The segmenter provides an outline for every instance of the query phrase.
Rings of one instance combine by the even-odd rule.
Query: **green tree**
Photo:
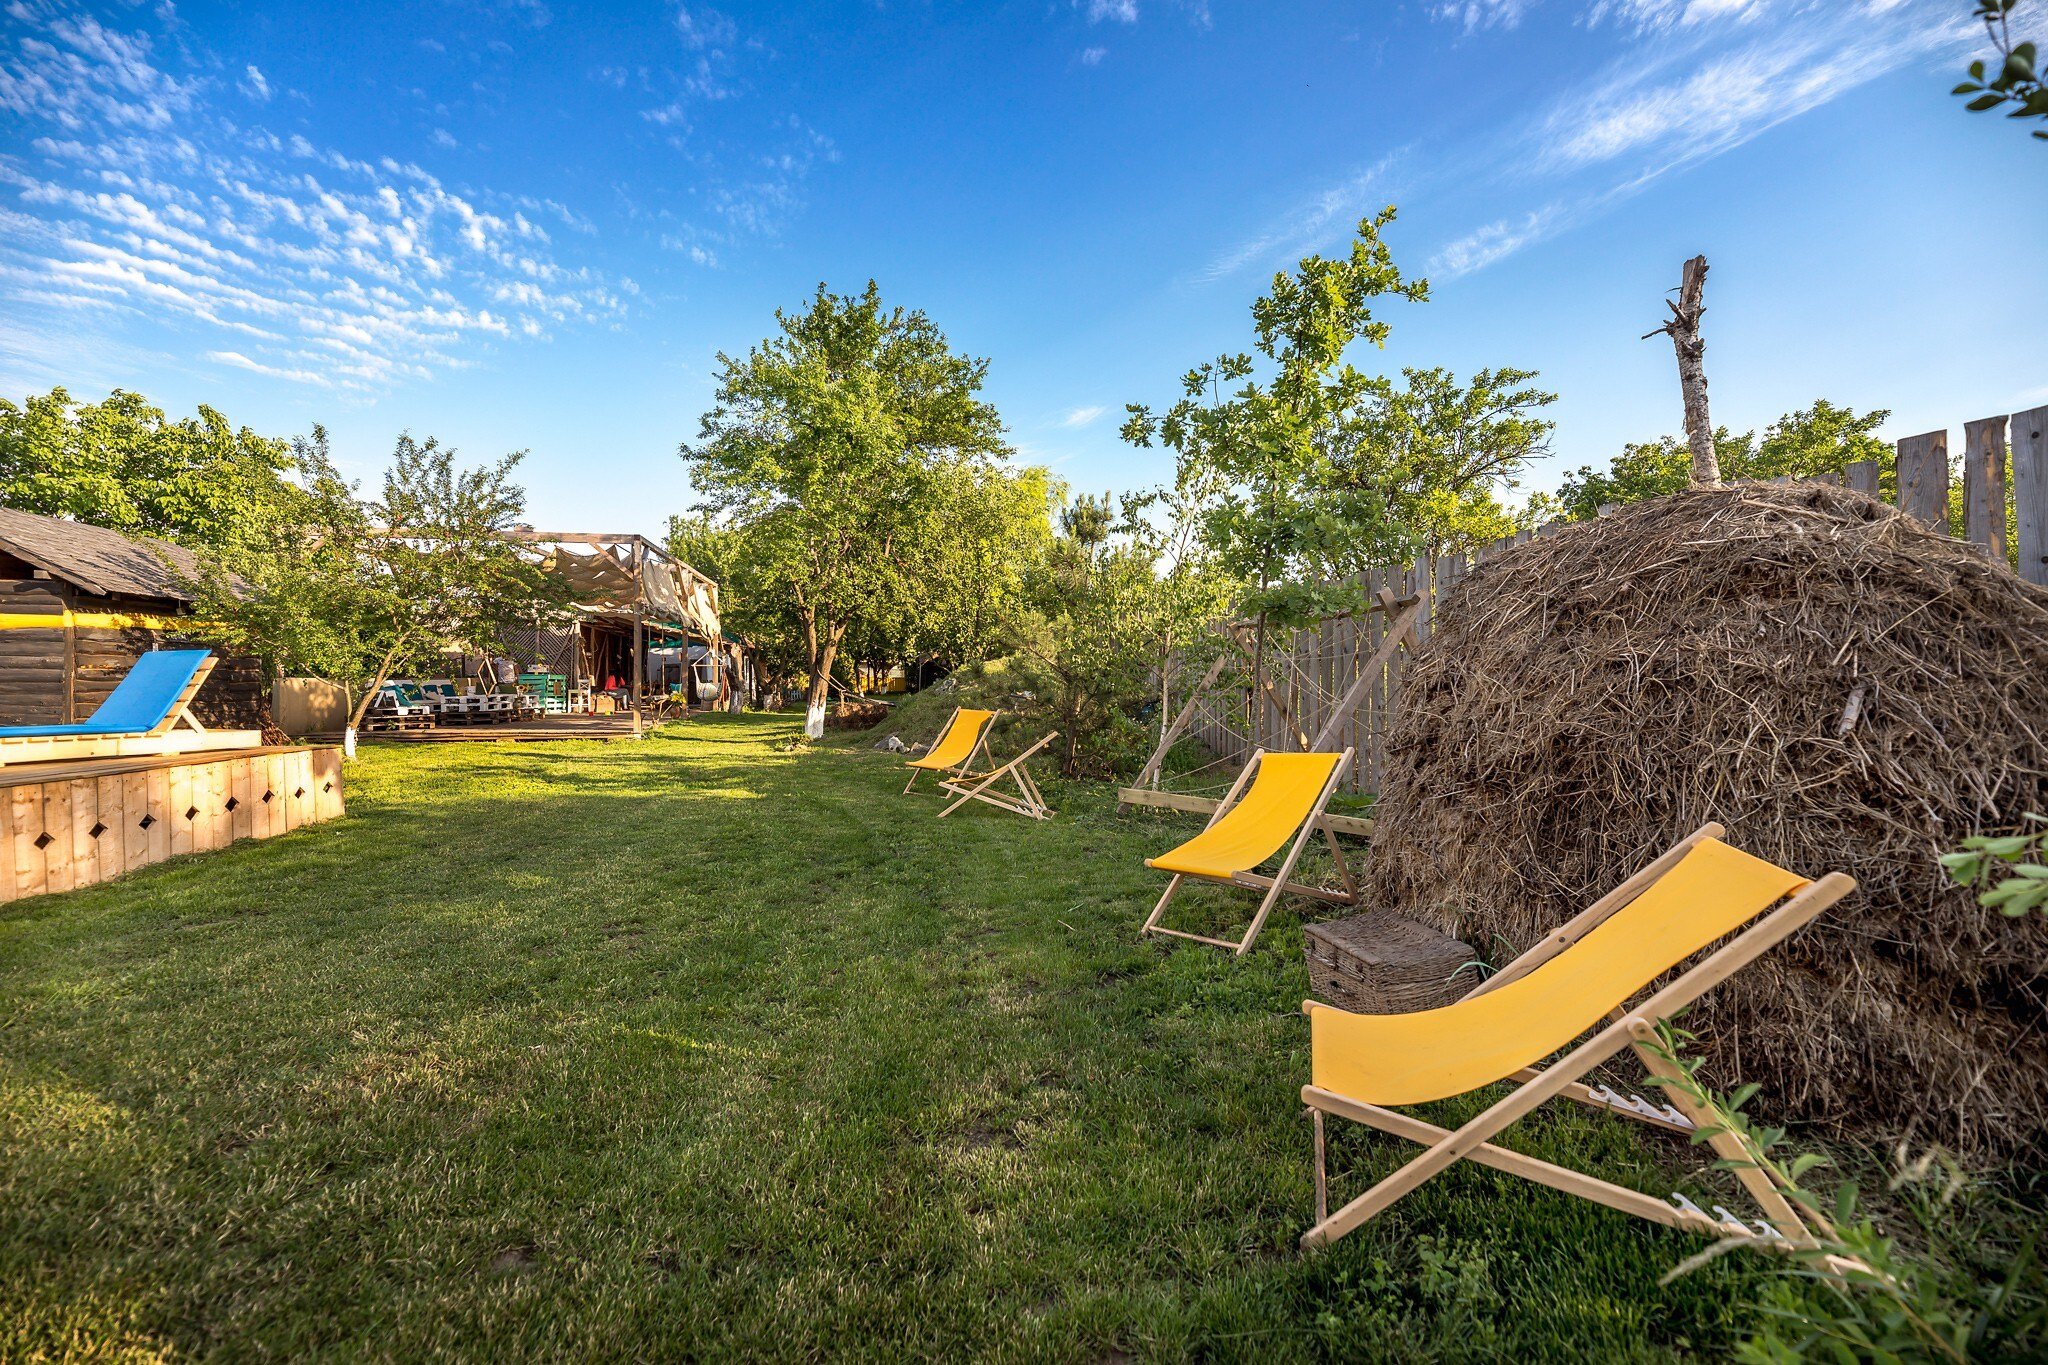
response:
[[[1030,611],[1025,623],[1023,652],[1036,667],[1039,699],[1051,712],[1061,732],[1061,769],[1066,776],[1106,776],[1128,767],[1143,755],[1147,734],[1134,714],[1149,697],[1161,638],[1171,634],[1177,604],[1168,573],[1162,573],[1159,533],[1143,517],[1145,497],[1127,502],[1120,516],[1110,496],[1080,498],[1061,511],[1061,531],[1042,560],[1027,572],[1025,586]]]
[[[1724,428],[1716,430],[1715,441],[1723,479],[1728,481],[1839,474],[1852,462],[1869,461],[1880,464],[1880,488],[1888,498],[1894,489],[1895,461],[1893,447],[1872,434],[1891,414],[1882,408],[1861,414],[1819,399],[1810,408],[1783,416],[1766,428],[1760,441],[1753,430],[1736,437]],[[1564,515],[1580,521],[1595,518],[1601,507],[1684,491],[1689,485],[1691,459],[1687,447],[1676,437],[1666,436],[1654,442],[1628,444],[1603,472],[1586,465],[1565,479],[1557,496]]]
[[[1383,560],[1403,538],[1379,491],[1340,474],[1336,454],[1376,392],[1372,380],[1343,359],[1358,340],[1382,347],[1391,327],[1371,313],[1374,302],[1388,296],[1416,301],[1427,298],[1427,281],[1403,278],[1379,232],[1396,217],[1392,206],[1361,222],[1348,256],[1304,258],[1293,274],[1275,274],[1270,291],[1252,306],[1257,351],[1270,363],[1267,379],[1249,354],[1225,355],[1187,372],[1181,399],[1157,418],[1146,405],[1132,403],[1122,436],[1140,448],[1159,442],[1175,452],[1178,465],[1208,471],[1216,492],[1203,517],[1204,538],[1227,575],[1251,585],[1244,608],[1257,617],[1262,642],[1266,624],[1303,625],[1319,616],[1356,605],[1356,591],[1333,580],[1332,565]]]
[[[667,543],[670,553],[718,582],[722,627],[751,645],[765,695],[777,695],[807,664],[793,594],[774,579],[777,563],[755,537],[703,515],[670,516]]]
[[[907,563],[938,527],[940,501],[963,469],[1008,455],[996,409],[980,397],[988,362],[957,354],[923,312],[886,309],[872,280],[861,295],[832,295],[822,284],[802,313],[777,313],[778,332],[738,359],[721,353],[715,404],[701,419],[698,441],[680,447],[705,510],[749,536],[772,569],[768,581],[790,595],[804,646],[810,733],[821,728],[828,678],[849,628],[903,598]]]
[[[1406,368],[1401,388],[1384,378],[1372,382],[1373,401],[1367,405],[1339,468],[1363,497],[1377,493],[1384,503],[1383,516],[1419,551],[1433,557],[1511,535],[1519,527],[1514,513],[1500,502],[1497,491],[1512,489],[1531,462],[1547,454],[1554,423],[1536,414],[1557,397],[1530,385],[1536,373],[1512,368],[1482,369],[1462,386],[1449,370]]]
[[[343,684],[354,697],[349,727],[358,728],[376,692],[397,668],[429,661],[445,647],[499,648],[508,631],[557,612],[565,590],[528,552],[504,535],[524,513],[524,490],[509,477],[524,452],[470,470],[456,467],[454,449],[401,434],[377,495],[366,499],[332,465],[324,429],[318,428],[293,446],[301,477],[294,491],[232,546],[205,549],[194,586],[197,611],[208,632],[231,649]]]
[[[880,665],[937,656],[961,665],[988,659],[1014,645],[1023,574],[1045,554],[1051,537],[1050,514],[1053,492],[1046,470],[1035,466],[1016,470],[994,463],[948,462],[935,471],[935,494],[918,535],[903,545],[900,570],[873,609],[855,624],[847,645],[863,660]]]
[[[2009,105],[2008,118],[2048,120],[2048,85],[2039,74],[2037,45],[2031,41],[2013,42],[2010,19],[2020,0],[1975,0],[1974,16],[1984,24],[1996,56],[1989,62],[1981,59],[1970,63],[1968,78],[1951,92],[1957,96],[1971,96],[1965,108],[1979,113]],[[2036,129],[2031,136],[2048,141],[2048,130]]]
[[[197,416],[173,421],[135,392],[117,390],[101,403],[78,403],[59,386],[44,395],[28,397],[21,406],[0,398],[0,505],[174,541],[192,547],[225,546],[261,525],[288,491],[284,475],[292,466],[287,442],[233,427],[219,411],[201,404]]]

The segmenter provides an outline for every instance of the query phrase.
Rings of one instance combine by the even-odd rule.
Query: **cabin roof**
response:
[[[188,604],[192,596],[181,584],[177,573],[197,576],[196,559],[189,550],[155,538],[135,536],[80,522],[0,506],[0,549],[57,578],[96,594],[148,597]]]

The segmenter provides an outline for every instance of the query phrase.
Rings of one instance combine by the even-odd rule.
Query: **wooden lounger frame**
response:
[[[1235,873],[1227,884],[1266,892],[1242,939],[1233,941],[1165,927],[1158,923],[1186,877],[1196,874],[1173,873],[1164,893],[1142,927],[1141,934],[1160,934],[1229,949],[1238,957],[1248,952],[1283,891],[1339,905],[1356,905],[1359,891],[1325,807],[1351,766],[1354,751],[1347,747],[1330,773],[1293,840],[1275,876],[1269,877],[1247,871]],[[1327,839],[1344,891],[1337,892],[1288,880],[1312,835],[1320,831]],[[1243,795],[1267,751],[1257,750],[1212,813],[1204,828],[1214,826]]]
[[[973,774],[943,779],[940,785],[949,792],[959,793],[959,797],[939,813],[941,819],[969,801],[980,801],[1035,819],[1046,819],[1055,814],[1026,766],[1029,760],[1059,736],[1056,730],[1048,733],[1016,757],[985,774]],[[1010,777],[1017,789],[1017,796],[993,789],[996,783],[1006,776]]]
[[[1526,1067],[1505,1078],[1519,1083],[1512,1092],[1454,1131],[1310,1085],[1300,1091],[1314,1125],[1315,1224],[1300,1239],[1305,1249],[1327,1245],[1365,1223],[1451,1165],[1465,1159],[1658,1223],[1722,1238],[1744,1238],[1780,1249],[1809,1250],[1834,1231],[1826,1219],[1808,1208],[1803,1214],[1774,1182],[1748,1138],[1721,1127],[1676,1087],[1667,1087],[1665,1104],[1582,1084],[1582,1076],[1625,1050],[1632,1049],[1652,1078],[1672,1078],[1680,1074],[1656,1047],[1657,1026],[1758,958],[1855,889],[1853,879],[1834,872],[1810,884],[1634,1007],[1618,1006],[1603,1027],[1545,1068]],[[1705,1140],[1755,1201],[1765,1218],[1752,1227],[1718,1204],[1711,1215],[1680,1195],[1664,1200],[1497,1146],[1490,1139],[1546,1101],[1560,1096],[1674,1133],[1710,1132]],[[1328,1209],[1324,1115],[1348,1118],[1421,1145],[1426,1150],[1335,1212]],[[1628,879],[1466,996],[1480,995],[1525,976],[1575,943],[1642,893],[1702,840],[1723,834],[1719,824],[1708,824]]]
[[[942,770],[947,775],[940,779],[942,785],[956,779],[970,779],[974,776],[973,765],[976,754],[981,755],[986,761],[994,762],[987,746],[988,737],[1004,713],[999,709],[991,712],[976,741],[960,765]],[[950,731],[962,708],[956,705],[938,734],[942,740]],[[918,777],[925,772],[935,770],[913,766],[909,780],[903,790],[905,795],[911,791]]]
[[[175,754],[191,752],[257,748],[263,744],[261,731],[209,731],[191,714],[189,707],[218,661],[210,657],[200,663],[163,720],[148,731],[122,734],[0,737],[0,766],[37,762]]]

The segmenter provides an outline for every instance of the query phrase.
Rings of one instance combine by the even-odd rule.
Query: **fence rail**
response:
[[[1961,537],[1995,556],[2012,559],[2022,579],[2048,587],[2048,406],[1965,423],[1960,457],[1952,461],[1946,429],[1902,438],[1895,445],[1893,495],[1900,509],[1942,529],[1957,529],[1950,496],[1959,479]],[[1213,693],[1198,705],[1186,731],[1221,757],[1243,762],[1253,745],[1286,751],[1297,748],[1296,732],[1314,736],[1329,722],[1331,709],[1380,646],[1391,623],[1378,612],[1334,618],[1287,641],[1270,643],[1283,693],[1280,705],[1254,703],[1243,691]],[[1424,602],[1416,629],[1418,640],[1428,640],[1435,606],[1475,566],[1535,537],[1553,535],[1569,523],[1557,522],[1428,562],[1372,568],[1348,580],[1370,596],[1386,588],[1400,598],[1419,593]],[[1399,708],[1408,652],[1400,649],[1384,667],[1340,726],[1335,744],[1357,751],[1349,788],[1377,793],[1385,776],[1384,740]],[[1818,479],[1881,497],[1883,462],[1862,460]],[[1246,741],[1252,722],[1258,732]]]

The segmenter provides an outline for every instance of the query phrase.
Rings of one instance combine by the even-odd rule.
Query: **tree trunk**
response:
[[[353,708],[348,728],[353,730],[360,729],[367,711],[372,704],[379,690],[388,679],[393,664],[401,647],[405,642],[402,636],[386,653],[381,660],[374,675]]]
[[[831,673],[844,626],[832,627],[825,635],[821,647],[817,644],[818,638],[815,628],[807,628],[806,634],[813,643],[813,657],[806,699],[806,720],[805,733],[808,738],[817,739],[822,737],[829,693]]]
[[[1678,301],[1666,303],[1673,315],[1670,321],[1649,336],[1666,333],[1674,344],[1681,388],[1686,433],[1692,461],[1690,485],[1697,487],[1719,486],[1721,479],[1708,404],[1700,321],[1704,311],[1703,288],[1708,266],[1703,254],[1684,263]]]

